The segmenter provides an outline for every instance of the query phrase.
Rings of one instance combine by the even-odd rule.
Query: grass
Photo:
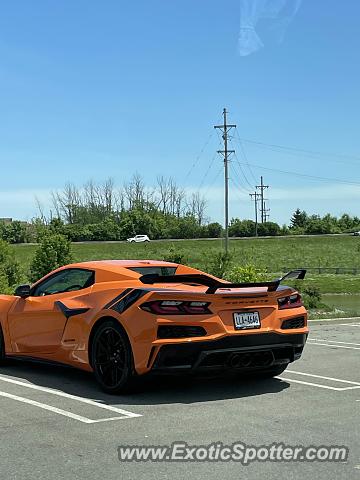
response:
[[[230,250],[234,264],[244,264],[251,263],[266,270],[275,277],[288,269],[303,267],[333,267],[360,268],[360,238],[349,236],[333,236],[329,237],[314,237],[250,239],[230,240]],[[106,243],[95,243],[73,244],[73,256],[75,261],[107,259],[164,259],[172,246],[175,251],[184,255],[184,263],[206,271],[213,257],[222,247],[222,240],[184,240],[182,241],[170,241],[152,242],[148,244]],[[310,273],[306,280],[306,284],[319,287],[322,293],[360,293],[360,275],[344,275],[316,274]],[[35,245],[14,245],[13,248],[16,256],[26,271],[36,249]]]
[[[322,274],[320,275],[308,274],[302,284],[305,287],[317,287],[322,294],[358,294],[360,291],[360,275],[338,275]],[[293,282],[286,282],[291,286]]]

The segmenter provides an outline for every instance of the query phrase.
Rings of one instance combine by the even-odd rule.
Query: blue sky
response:
[[[296,206],[313,213],[360,214],[360,145],[359,126],[360,94],[359,29],[360,3],[356,0],[304,0],[281,45],[265,41],[265,48],[249,56],[240,56],[237,48],[240,20],[240,0],[172,0],[97,1],[93,0],[15,0],[2,3],[0,19],[0,164],[0,216],[28,219],[36,214],[35,195],[47,206],[50,192],[70,181],[80,185],[88,179],[101,181],[111,176],[119,186],[137,170],[151,186],[159,174],[172,176],[190,192],[199,189],[208,197],[208,216],[221,222],[223,214],[221,158],[213,157],[220,144],[212,126],[220,121],[222,108],[226,106],[241,138],[323,152],[330,155],[310,155],[274,149],[247,142],[243,146],[249,164],[273,169],[329,178],[324,182],[243,165],[245,179],[235,158],[231,168],[231,216],[252,217],[253,209],[247,193],[261,174],[270,187],[268,194],[272,220],[286,223]],[[240,163],[246,163],[236,136],[232,142]],[[359,185],[343,184],[330,179],[353,181]],[[212,169],[203,178],[210,163]]]

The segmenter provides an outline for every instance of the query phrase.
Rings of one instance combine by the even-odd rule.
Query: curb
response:
[[[347,317],[343,318],[336,318],[324,319],[312,320],[308,320],[308,323],[313,325],[318,324],[322,324],[322,323],[326,324],[330,323],[337,324],[341,324],[348,323],[348,324],[360,321],[360,317]]]

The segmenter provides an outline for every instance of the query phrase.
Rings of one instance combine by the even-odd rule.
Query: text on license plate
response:
[[[260,323],[260,317],[258,312],[245,312],[237,313],[239,312],[234,312],[233,316],[235,329],[251,329],[260,328],[261,324]]]

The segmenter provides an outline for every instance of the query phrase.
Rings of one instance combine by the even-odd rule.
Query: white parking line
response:
[[[80,416],[73,413],[42,403],[26,398],[4,392],[0,392],[0,396],[14,400],[20,402],[32,405],[51,412],[77,420],[83,423],[93,423],[94,421],[85,417]],[[124,418],[129,418],[127,417],[121,417]]]
[[[345,342],[330,340],[314,338],[312,338],[307,341],[320,342],[325,342],[339,344],[351,345],[360,346],[360,343]]]
[[[341,326],[356,327],[360,327],[360,323],[353,324],[349,324],[348,323],[344,324],[338,324]]]
[[[327,389],[335,391],[343,391],[356,389],[360,389],[360,385],[358,386],[342,388],[327,386],[325,385],[308,382],[292,379],[285,377],[276,377],[282,380],[284,380],[289,382],[301,384],[310,386],[314,386],[320,388]]]
[[[339,348],[355,350],[360,350],[360,347],[353,347],[342,345],[334,344],[333,342],[325,343],[311,342],[310,339],[307,343],[307,345],[318,346],[323,346]]]
[[[286,370],[287,373],[321,379],[333,381],[333,382],[344,383],[351,385],[347,387],[335,387],[316,383],[298,380],[286,377],[276,377],[280,379],[287,381],[304,385],[312,386],[325,389],[336,391],[345,391],[349,390],[360,389],[360,383],[347,380],[339,379],[333,377],[329,377],[325,376],[312,374],[290,370]]]
[[[70,399],[119,414],[119,416],[95,420],[80,416],[45,404],[21,397],[4,392],[0,392],[0,396],[9,398],[36,406],[80,421],[84,423],[95,423],[111,421],[129,418],[141,417],[142,415],[127,411],[110,405],[104,404],[85,398],[65,393],[61,391],[39,386],[21,381],[8,378],[4,376],[0,375],[0,381],[9,383],[35,390]]]
[[[286,370],[287,373],[289,373],[306,376],[323,379],[334,381],[342,383],[346,383],[348,384],[360,386],[360,383],[352,381],[340,379],[337,378],[324,376],[313,374],[301,372],[289,370]]]

